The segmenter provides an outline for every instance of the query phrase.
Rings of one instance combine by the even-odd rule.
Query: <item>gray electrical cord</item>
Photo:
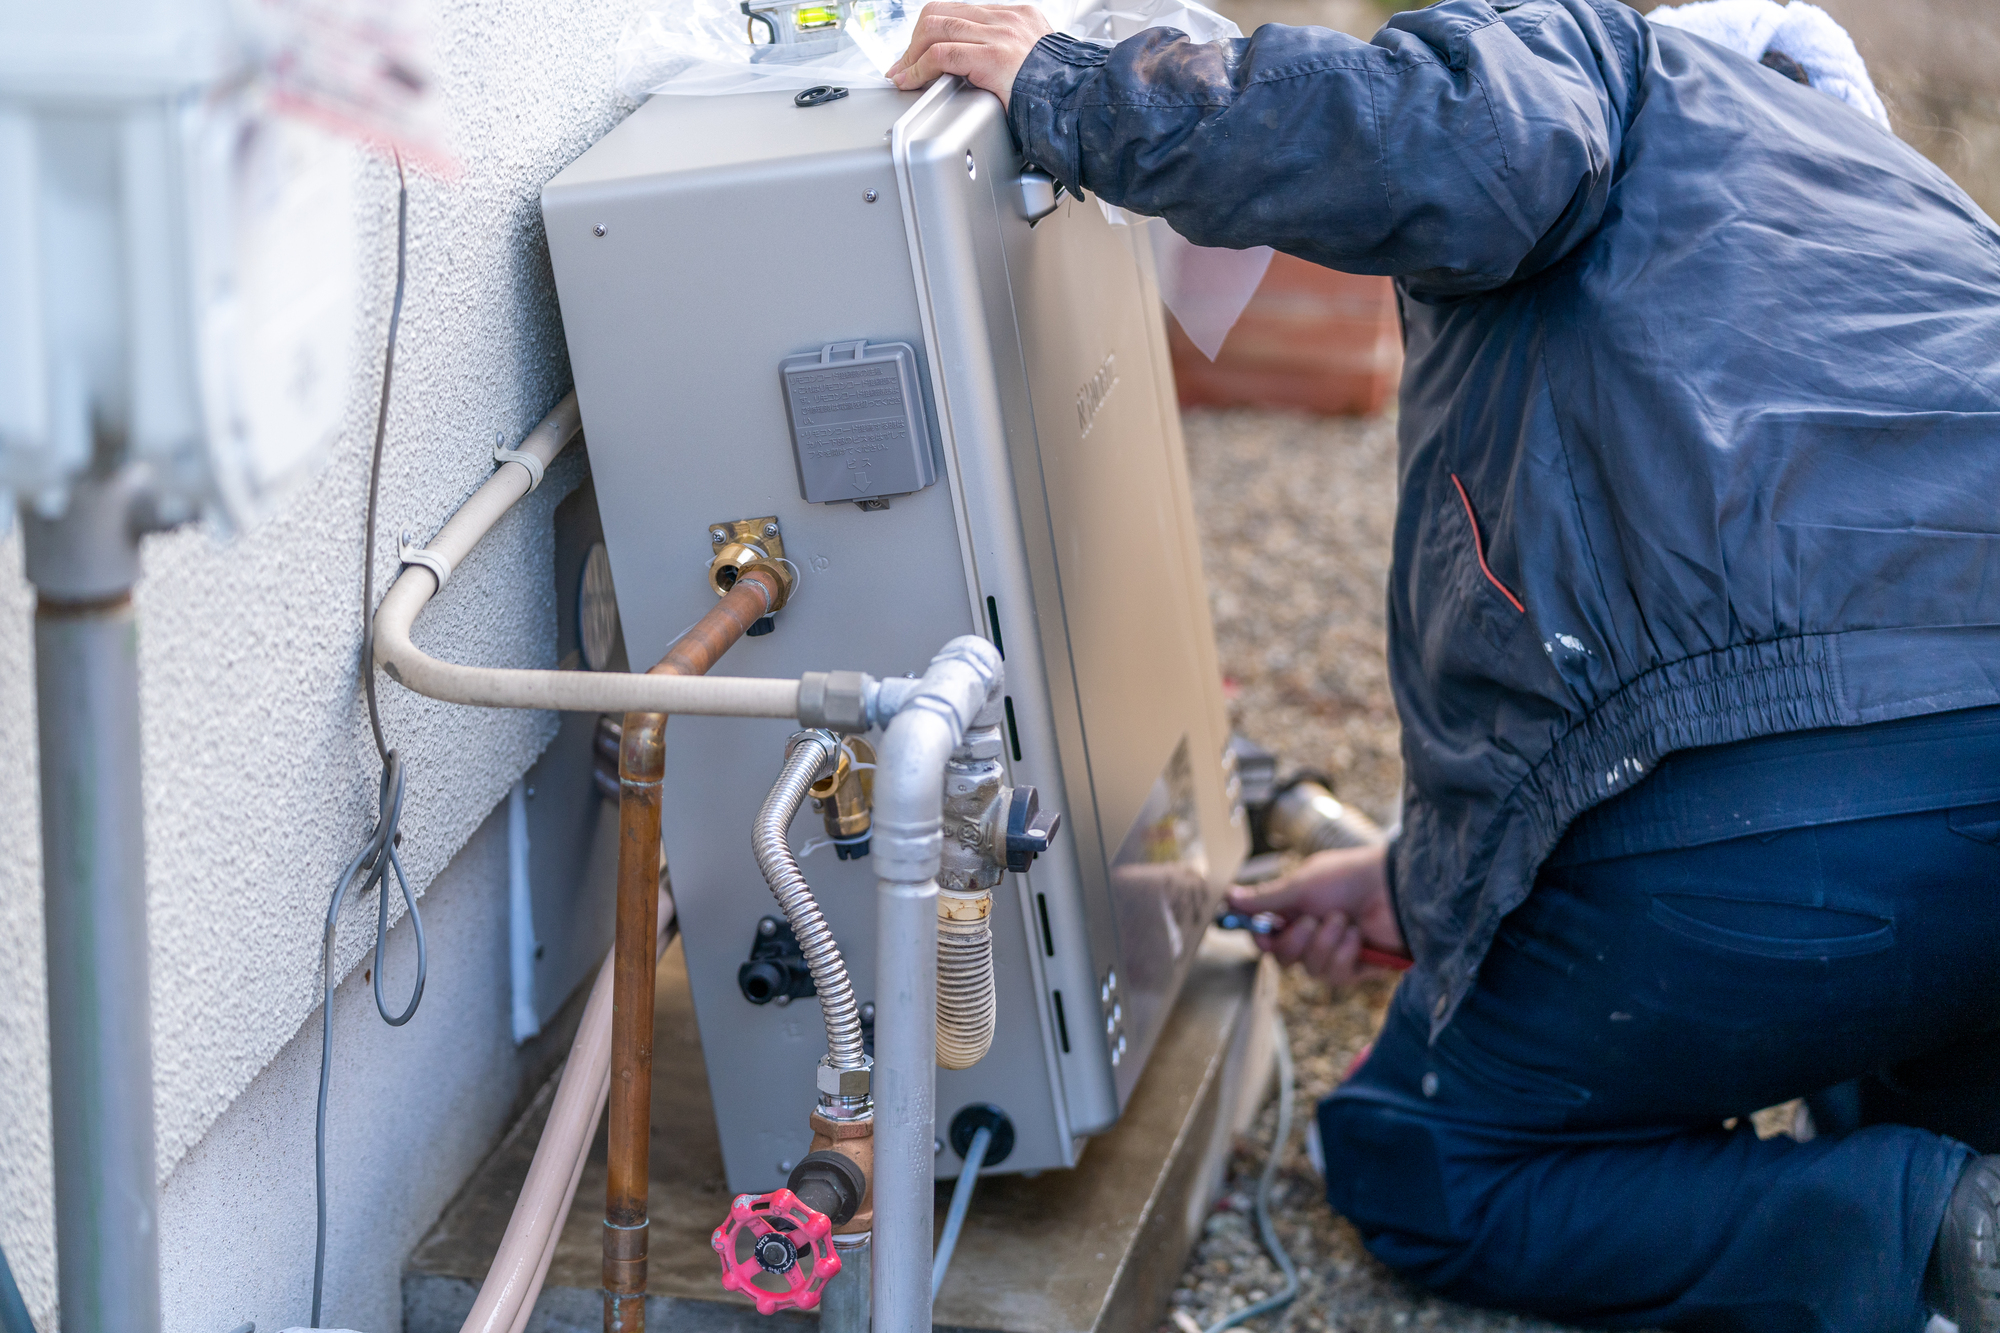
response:
[[[1270,1217],[1270,1193],[1278,1166],[1290,1137],[1295,1089],[1295,1071],[1286,1027],[1281,1015],[1274,1015],[1274,1037],[1279,1076],[1279,1099],[1277,1123],[1270,1151],[1255,1194],[1255,1212],[1260,1236],[1266,1250],[1287,1282],[1282,1291],[1225,1317],[1210,1326],[1204,1333],[1221,1333],[1248,1320],[1284,1307],[1296,1297],[1300,1288],[1297,1269],[1280,1240]]]
[[[406,281],[407,187],[401,156],[397,153],[398,193],[396,278],[387,337],[377,422],[372,449],[363,567],[363,641],[360,665],[372,734],[382,763],[377,822],[367,841],[346,866],[328,905],[323,940],[323,1004],[322,1049],[315,1131],[316,1232],[311,1327],[320,1328],[327,1230],[326,1129],[332,1046],[332,1008],[335,985],[335,940],[340,909],[350,890],[379,890],[373,973],[374,998],[381,1017],[393,1027],[411,1020],[422,998],[427,974],[427,950],[421,917],[396,850],[406,781],[400,755],[386,746],[377,699],[373,658],[375,597],[373,575],[380,476],[395,353]],[[392,1016],[383,995],[383,960],[388,929],[387,874],[393,869],[412,923],[417,953],[416,975],[406,1008]]]
[[[931,1285],[931,1298],[934,1304],[941,1289],[965,1220],[978,1176],[992,1141],[992,1128],[982,1126],[976,1130],[969,1144],[961,1172],[957,1179],[934,1257]]]
[[[0,1333],[35,1333],[34,1327],[5,1257],[4,1251],[0,1251]]]

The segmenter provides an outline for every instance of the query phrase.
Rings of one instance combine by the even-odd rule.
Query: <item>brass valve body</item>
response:
[[[808,1152],[831,1150],[847,1157],[859,1166],[867,1183],[861,1206],[849,1220],[833,1229],[835,1235],[866,1234],[872,1229],[874,1176],[874,1147],[872,1114],[851,1120],[829,1120],[816,1111],[810,1117],[813,1136]]]

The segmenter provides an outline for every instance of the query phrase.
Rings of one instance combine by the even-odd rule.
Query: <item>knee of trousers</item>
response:
[[[1473,1182],[1447,1183],[1460,1172],[1446,1172],[1448,1128],[1410,1109],[1368,1098],[1336,1095],[1322,1101],[1318,1110],[1329,1205],[1356,1227],[1370,1253],[1401,1274],[1434,1287],[1445,1285],[1464,1270],[1475,1231],[1462,1220],[1473,1199],[1452,1197]]]

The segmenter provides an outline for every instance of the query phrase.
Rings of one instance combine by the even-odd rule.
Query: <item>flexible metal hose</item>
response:
[[[846,1070],[867,1069],[858,1008],[842,955],[789,846],[789,830],[820,767],[838,750],[839,741],[830,733],[814,730],[795,737],[780,775],[759,811],[753,830],[753,849],[760,871],[790,924],[813,977],[827,1031],[829,1055],[835,1068]]]
[[[961,894],[940,892],[938,902],[936,1060],[941,1068],[960,1069],[972,1067],[988,1053],[994,1036],[997,1010],[990,919],[992,894]]]

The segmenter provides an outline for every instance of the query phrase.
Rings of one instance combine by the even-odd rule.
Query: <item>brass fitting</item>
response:
[[[872,826],[872,777],[875,754],[867,742],[858,738],[849,738],[838,753],[834,771],[813,784],[808,790],[822,816],[827,835],[834,840],[836,853],[842,859],[852,859],[866,854],[868,837]]]
[[[754,570],[764,570],[771,574],[779,591],[769,610],[773,614],[784,606],[795,591],[798,577],[796,569],[784,556],[783,540],[777,518],[768,517],[725,521],[710,525],[709,534],[714,553],[709,568],[710,583],[718,596],[725,596],[742,576]]]
[[[868,1233],[872,1228],[874,1171],[873,1115],[847,1120],[832,1120],[816,1112],[809,1119],[814,1134],[808,1152],[833,1151],[849,1158],[862,1170],[867,1186],[860,1208],[848,1221],[834,1228],[835,1236]]]

